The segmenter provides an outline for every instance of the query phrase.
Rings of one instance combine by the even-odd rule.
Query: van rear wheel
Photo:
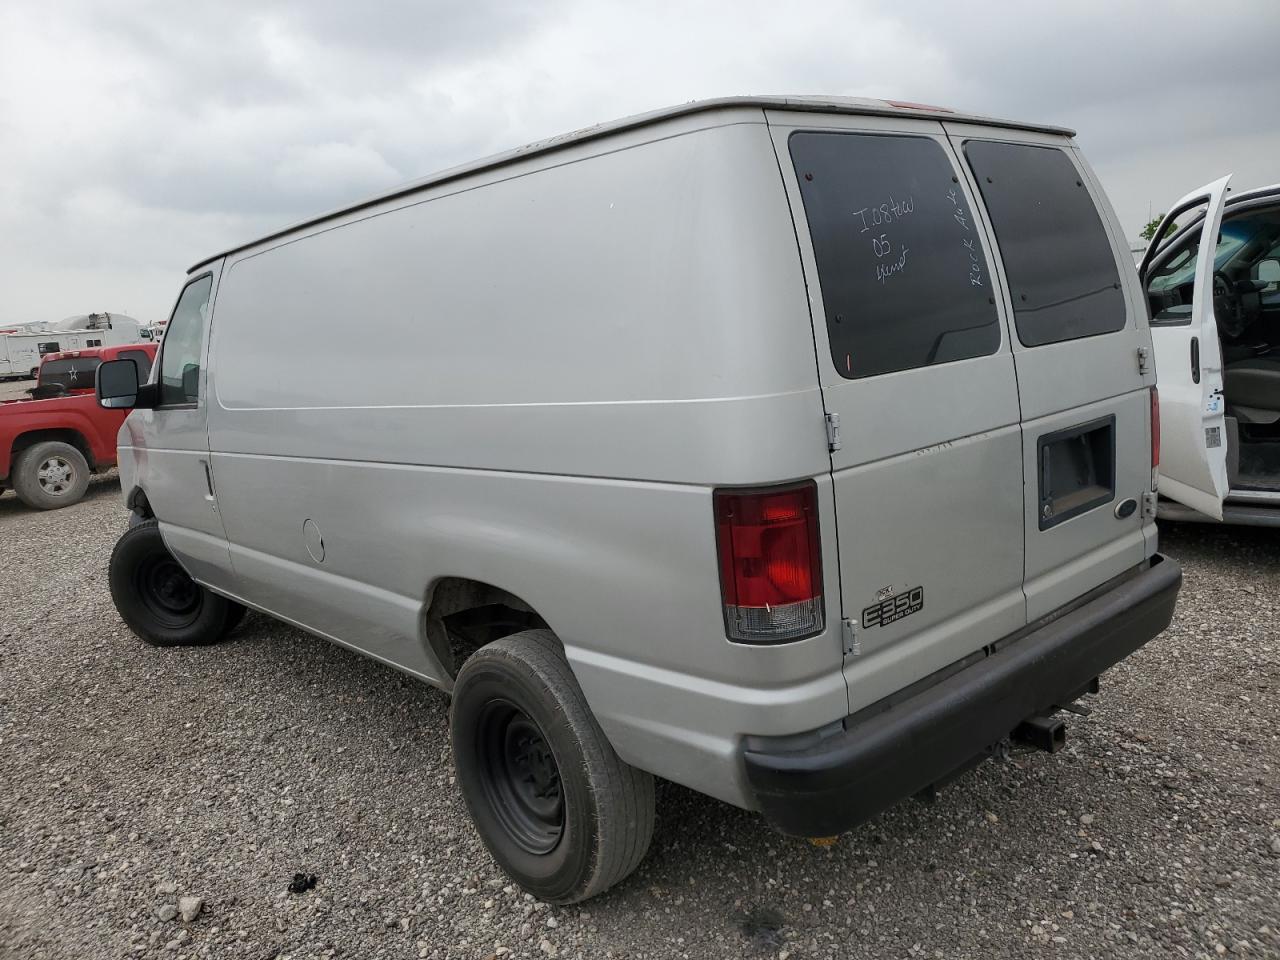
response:
[[[530,630],[497,640],[473,654],[459,671],[451,711],[451,733],[458,780],[479,835],[499,865],[525,889],[545,901],[562,904],[581,901],[602,892],[634,871],[648,849],[654,826],[654,784],[651,775],[625,764],[612,749],[591,712],[554,636],[548,630]]]
[[[165,546],[156,520],[150,519],[127,529],[114,548],[109,567],[109,582],[113,601],[123,621],[142,641],[155,646],[192,646],[217,642],[229,633],[242,612],[240,606],[194,582]]]

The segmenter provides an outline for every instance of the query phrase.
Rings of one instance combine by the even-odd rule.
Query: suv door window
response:
[[[788,141],[808,222],[834,363],[841,376],[854,379],[993,354],[998,349],[1001,337],[986,256],[972,215],[946,152],[936,140],[921,136],[798,131]]]
[[[188,284],[182,294],[167,327],[161,350],[159,388],[159,406],[197,404],[199,397],[199,378],[202,342],[213,278],[207,275]]]
[[[1126,307],[1114,252],[1093,200],[1069,155],[1055,147],[968,139],[963,150],[988,210],[1009,281],[1018,337],[1024,346],[1037,346],[1119,331],[1126,325]]]

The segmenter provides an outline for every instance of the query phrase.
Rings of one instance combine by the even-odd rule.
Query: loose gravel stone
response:
[[[203,908],[204,902],[202,898],[194,896],[183,896],[178,899],[177,906],[178,911],[183,921],[189,923],[195,920],[200,914]]]
[[[111,604],[103,578],[111,546],[126,524],[114,476],[95,481],[81,504],[47,513],[29,511],[5,492],[0,508],[0,958],[20,960],[147,958],[523,958],[885,958],[1050,957],[1055,958],[1280,957],[1280,537],[1268,531],[1192,526],[1162,528],[1162,548],[1185,565],[1184,589],[1172,629],[1104,676],[1090,717],[1066,716],[1068,744],[1055,755],[1021,752],[981,765],[945,788],[930,806],[907,801],[825,848],[778,836],[755,816],[670,784],[658,784],[658,831],[648,858],[624,884],[581,907],[550,908],[511,885],[476,837],[453,779],[446,697],[390,669],[252,614],[225,644],[184,650],[147,648],[124,629]],[[195,921],[176,925],[178,892],[207,900]],[[296,895],[287,890],[298,873],[322,879]]]

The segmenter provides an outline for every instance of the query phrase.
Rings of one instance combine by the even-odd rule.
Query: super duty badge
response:
[[[861,615],[862,628],[868,628],[885,626],[917,612],[923,608],[923,586],[916,586],[896,595],[891,596],[863,609]]]

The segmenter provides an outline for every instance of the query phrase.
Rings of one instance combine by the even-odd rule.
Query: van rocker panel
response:
[[[830,836],[847,831],[897,802],[949,777],[1005,737],[1024,719],[1070,701],[1092,680],[1164,630],[1171,620],[1182,575],[1177,563],[1157,554],[1148,566],[1080,606],[1048,622],[908,698],[862,719],[857,714],[828,736],[797,749],[795,738],[750,738],[742,749],[746,775],[760,810],[776,829],[796,836]]]

